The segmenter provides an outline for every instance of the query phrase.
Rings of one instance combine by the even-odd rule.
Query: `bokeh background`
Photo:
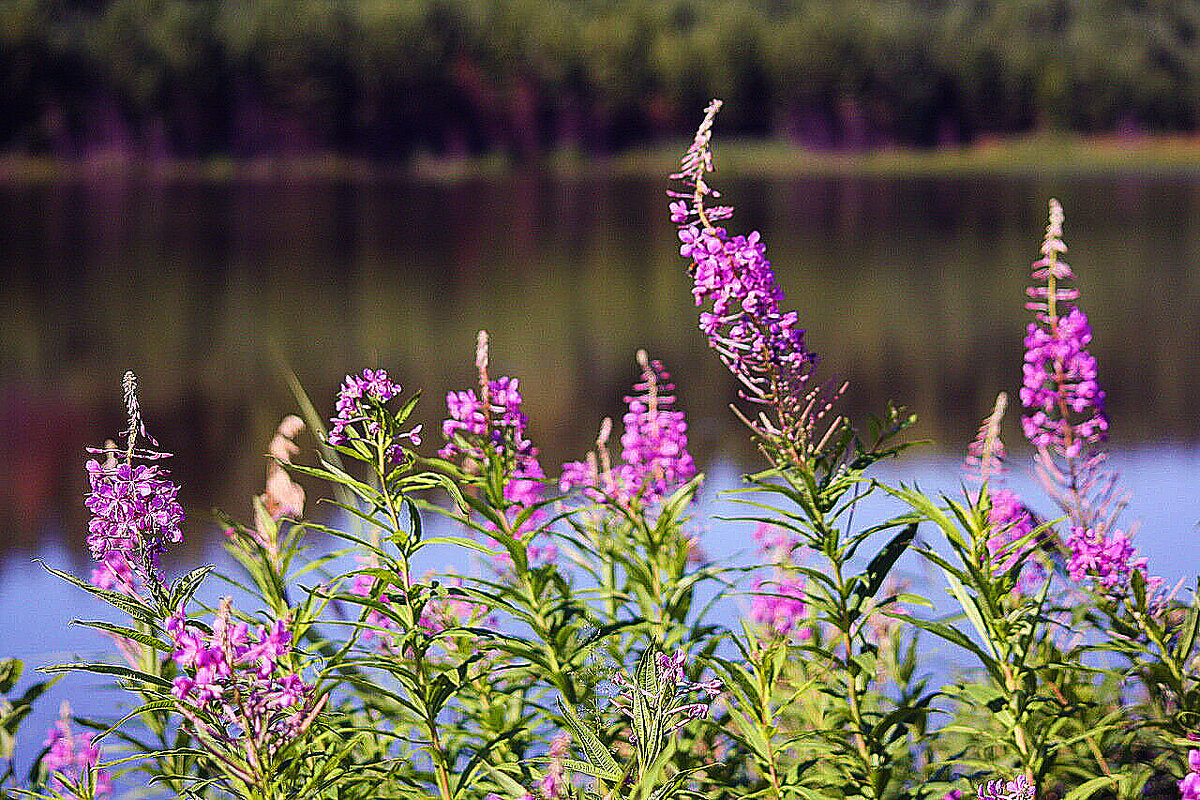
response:
[[[244,516],[265,475],[265,446],[280,418],[298,407],[284,377],[291,369],[326,414],[344,373],[379,366],[425,396],[417,413],[435,450],[445,391],[472,385],[474,332],[491,331],[493,371],[519,377],[546,473],[584,453],[604,415],[619,416],[642,346],[674,372],[697,460],[710,475],[699,513],[721,513],[719,494],[756,462],[752,445],[727,408],[737,388],[697,332],[688,279],[666,211],[666,176],[711,96],[727,100],[717,124],[717,184],[738,211],[733,226],[762,231],[781,282],[829,379],[850,381],[842,408],[859,422],[892,398],[920,414],[914,437],[932,440],[885,473],[957,492],[962,452],[998,392],[1019,387],[1026,285],[1052,195],[1067,208],[1067,235],[1112,417],[1112,462],[1122,471],[1152,570],[1172,581],[1198,572],[1200,333],[1200,3],[1159,0],[782,0],[758,3],[713,0],[6,0],[0,3],[0,417],[7,445],[0,475],[0,651],[42,664],[104,649],[102,639],[64,624],[97,610],[30,562],[35,557],[87,574],[84,452],[122,429],[121,373],[138,372],[148,427],[168,451],[190,522],[174,566],[224,561],[212,508]],[[1005,425],[1014,484],[1039,504],[1014,413]],[[99,714],[114,702],[73,677],[55,690]],[[705,547],[720,556],[745,546],[726,526],[711,525]],[[56,710],[52,699],[31,723],[34,739]]]

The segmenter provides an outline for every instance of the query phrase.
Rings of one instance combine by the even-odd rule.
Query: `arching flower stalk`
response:
[[[776,280],[759,232],[736,236],[714,223],[732,217],[732,207],[706,205],[721,195],[706,182],[706,174],[714,170],[710,131],[722,101],[711,101],[694,139],[672,179],[681,181],[686,190],[669,192],[671,220],[679,227],[680,254],[692,261],[689,271],[694,281],[693,294],[697,306],[711,302],[710,310],[700,313],[700,325],[713,349],[740,382],[742,397],[771,411],[761,410],[751,418],[737,412],[766,445],[795,461],[805,461],[820,451],[844,425],[841,416],[829,417],[833,399],[845,389],[843,385],[831,399],[822,387],[809,385],[816,355],[807,350],[796,312],[782,310],[784,295]]]

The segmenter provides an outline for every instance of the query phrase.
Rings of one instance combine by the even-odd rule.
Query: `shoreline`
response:
[[[660,178],[673,170],[687,143],[665,143],[602,156],[566,151],[551,152],[530,163],[519,163],[500,153],[459,158],[419,155],[403,162],[383,162],[331,154],[230,158],[140,160],[125,153],[101,154],[73,161],[15,154],[0,155],[0,184],[27,184],[123,179],[152,182],[219,183],[234,181],[340,181],[363,182],[402,180],[442,183],[534,175],[561,179]],[[1200,174],[1200,135],[1147,136],[1132,138],[1034,134],[1027,136],[983,141],[964,146],[927,149],[891,148],[856,153],[813,151],[778,140],[736,140],[726,142],[717,153],[719,171],[726,177],[880,177],[884,178],[978,176],[1015,177],[1088,173],[1181,176]]]

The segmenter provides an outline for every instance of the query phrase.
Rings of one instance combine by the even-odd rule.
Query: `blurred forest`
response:
[[[70,159],[112,152],[140,158],[336,154],[377,159],[504,152],[517,160],[556,150],[604,153],[637,144],[688,135],[709,97],[729,99],[722,123],[727,135],[773,136],[818,149],[859,150],[895,144],[930,146],[1043,129],[1095,132],[1193,131],[1200,120],[1200,3],[1188,0],[506,0],[1,0],[0,5],[0,150]]]

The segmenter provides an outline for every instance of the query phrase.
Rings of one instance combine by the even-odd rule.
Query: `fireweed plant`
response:
[[[733,211],[712,187],[714,100],[676,174],[669,203],[704,337],[740,388],[734,408],[765,460],[725,502],[725,520],[758,544],[754,562],[709,560],[692,517],[702,478],[688,449],[688,423],[665,365],[638,351],[621,421],[600,420],[593,450],[555,470],[543,462],[523,407],[524,393],[539,391],[512,375],[495,377],[486,332],[475,343],[476,384],[447,394],[439,445],[409,420],[418,399],[379,368],[348,376],[325,414],[292,381],[302,416],[285,417],[269,444],[264,490],[250,499],[247,517],[218,513],[235,574],[203,566],[172,578],[159,562],[190,526],[162,449],[147,432],[133,374],[122,381],[128,428],[89,455],[86,541],[96,563],[88,579],[47,568],[107,605],[121,621],[79,620],[111,640],[113,658],[42,667],[43,672],[85,671],[116,682],[130,698],[121,720],[98,721],[62,713],[28,772],[13,763],[18,727],[49,682],[18,689],[20,663],[0,660],[0,797],[95,798],[120,795],[273,800],[284,798],[495,800],[582,798],[956,799],[1200,797],[1200,620],[1195,593],[1164,587],[1136,554],[1119,479],[1107,467],[1104,444],[1109,427],[1090,327],[1065,260],[1063,209],[1054,201],[1027,297],[1030,318],[1018,398],[1046,497],[1021,497],[1005,486],[1006,456],[1000,433],[1009,395],[1001,395],[969,448],[961,495],[931,497],[915,486],[885,485],[871,473],[878,461],[901,455],[912,416],[893,405],[859,428],[837,410],[844,386],[823,376],[772,269],[761,234],[732,231]],[[947,595],[930,604],[892,574],[902,559],[930,567]],[[895,506],[892,518],[865,526],[855,509],[871,494]],[[967,659],[954,670],[930,657],[935,642]]]

